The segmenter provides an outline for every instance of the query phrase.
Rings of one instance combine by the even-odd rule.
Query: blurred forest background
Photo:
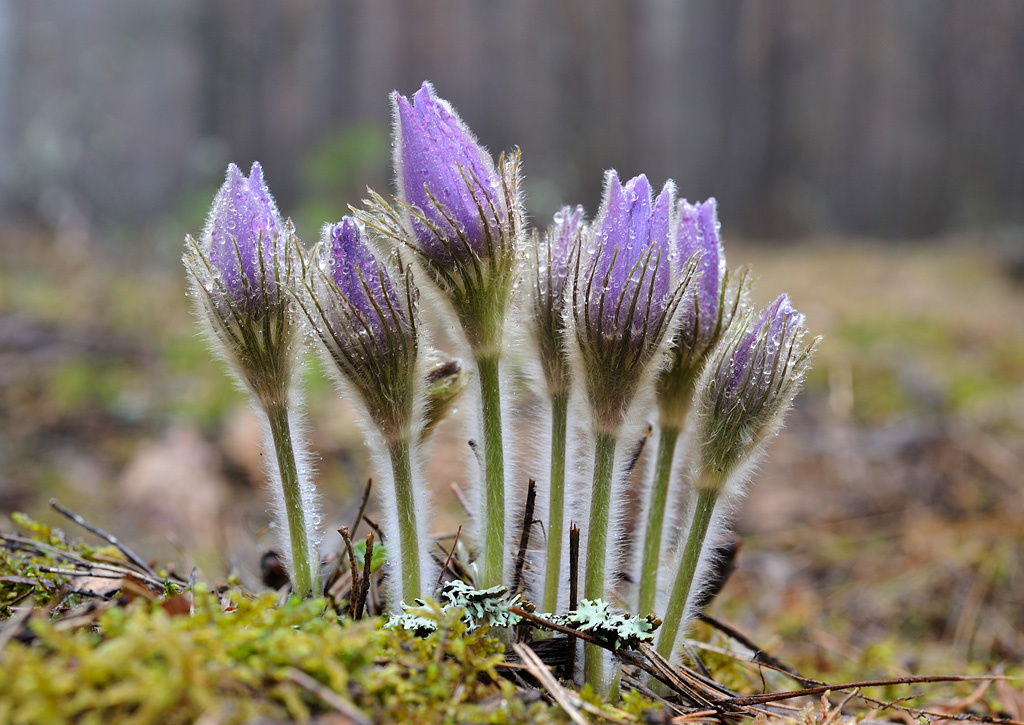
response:
[[[484,2],[453,0],[0,0],[0,529],[11,526],[3,514],[22,509],[55,523],[45,501],[54,495],[151,556],[199,565],[211,580],[235,570],[254,587],[260,546],[269,546],[257,429],[242,397],[196,335],[179,262],[185,233],[199,233],[227,163],[262,162],[270,188],[308,246],[371,187],[389,188],[389,91],[411,92],[429,78],[492,151],[522,147],[528,209],[538,227],[564,202],[598,207],[603,169],[675,179],[683,197],[718,197],[730,266],[753,262],[759,303],[786,289],[825,342],[786,432],[775,444],[737,524],[747,543],[717,609],[817,673],[848,666],[898,672],[947,666],[962,670],[1024,660],[1024,292],[1024,4],[1016,0],[778,0],[519,0]],[[311,429],[330,524],[350,523],[369,468],[349,411],[312,363],[307,374]],[[447,487],[466,473],[450,462],[430,466],[447,525],[459,517]],[[456,420],[439,431],[440,443],[464,455],[465,439]]]

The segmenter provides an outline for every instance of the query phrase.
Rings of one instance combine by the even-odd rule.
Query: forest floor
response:
[[[938,673],[1024,675],[1024,313],[1019,263],[984,235],[907,243],[815,238],[785,246],[729,242],[729,262],[753,264],[759,304],[786,290],[814,332],[824,336],[813,370],[782,434],[773,442],[735,522],[742,544],[734,573],[709,612],[806,677],[835,682]],[[257,427],[244,401],[196,334],[179,268],[140,268],[81,240],[61,240],[22,227],[0,229],[0,533],[16,529],[9,515],[18,510],[54,525],[66,525],[46,504],[54,496],[145,555],[187,573],[195,566],[213,587],[231,574],[251,590],[259,590],[259,556],[268,543]],[[334,394],[315,364],[307,373],[309,426],[329,528],[352,521],[370,468],[350,411]],[[936,710],[1024,720],[1024,687],[1017,681],[921,685],[886,692],[890,698],[916,696]],[[701,624],[690,645],[712,672],[728,660],[722,683],[746,692],[761,692],[763,672],[725,652],[737,643]],[[429,470],[440,496],[438,530],[454,529],[461,514],[447,487],[464,479],[460,466],[436,465]],[[456,420],[437,433],[440,446],[464,447]],[[914,719],[891,709],[884,719]]]

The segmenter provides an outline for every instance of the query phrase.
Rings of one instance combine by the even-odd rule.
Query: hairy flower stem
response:
[[[483,528],[482,568],[478,588],[489,588],[503,583],[504,546],[505,541],[504,478],[504,457],[500,395],[499,356],[494,354],[477,358],[481,395],[484,454],[484,464],[483,519],[480,524]]]
[[[605,568],[607,548],[607,536],[610,513],[611,493],[616,445],[616,436],[606,433],[597,433],[595,444],[595,464],[589,523],[584,593],[584,598],[591,600],[603,599],[605,595]],[[603,650],[597,646],[587,644],[584,653],[584,679],[596,688],[603,688]]]
[[[669,481],[677,442],[679,435],[679,429],[674,427],[662,427],[655,466],[644,543],[642,563],[640,571],[640,589],[637,613],[642,615],[654,612],[656,603],[657,581],[662,536]]]
[[[556,612],[561,579],[561,564],[563,529],[568,408],[568,395],[561,394],[552,397],[552,425],[549,510],[547,558],[545,585],[542,603],[542,611],[552,613]]]
[[[273,440],[278,463],[289,532],[293,574],[293,591],[304,598],[319,596],[321,587],[319,561],[311,562],[304,506],[289,423],[289,413],[286,405],[270,405],[265,409]]]
[[[421,597],[420,558],[413,487],[411,457],[407,438],[401,438],[388,446],[394,477],[395,498],[398,512],[399,541],[402,563],[402,597],[405,602],[412,602]]]
[[[719,487],[698,487],[698,495],[692,521],[677,575],[673,584],[668,606],[655,650],[666,659],[670,658],[691,591],[699,559],[718,498]]]

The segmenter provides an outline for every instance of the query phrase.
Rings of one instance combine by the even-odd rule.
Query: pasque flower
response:
[[[732,332],[725,344],[711,357],[699,382],[696,400],[696,484],[698,488],[736,487],[741,483],[752,459],[761,451],[761,444],[778,430],[803,379],[818,338],[803,343],[807,333],[804,315],[793,309],[787,294],[782,294],[755,317],[749,317]]]
[[[418,355],[417,292],[408,268],[400,269],[397,286],[386,267],[371,252],[363,224],[353,217],[345,217],[342,221],[324,228],[323,239],[314,252],[306,276],[308,294],[303,297],[303,306],[334,365],[364,404],[371,419],[388,442],[407,437],[414,420],[415,391],[419,385],[417,366]]]
[[[532,298],[531,332],[539,357],[548,393],[553,396],[568,395],[570,388],[569,362],[565,347],[567,331],[567,307],[570,301],[566,294],[566,288],[571,276],[573,261],[586,232],[583,206],[566,206],[555,214],[552,223],[544,233],[535,235],[530,262]]]
[[[681,429],[692,400],[694,385],[707,355],[729,325],[742,304],[748,291],[745,271],[739,275],[731,289],[717,215],[717,202],[713,197],[704,202],[692,205],[684,199],[678,203],[674,257],[679,265],[691,259],[696,261],[693,295],[681,306],[679,318],[674,332],[669,367],[658,377],[657,394],[661,425]]]
[[[586,232],[583,208],[566,206],[554,215],[553,222],[543,234],[535,234],[530,261],[532,296],[530,327],[551,406],[552,422],[547,535],[547,547],[542,604],[543,611],[552,612],[557,610],[559,592],[563,579],[560,571],[563,545],[568,407],[572,379],[566,347],[568,302],[566,289],[572,269],[572,261]]]
[[[508,214],[498,174],[491,158],[478,144],[447,102],[436,97],[430,84],[425,82],[411,101],[398,94],[393,97],[396,109],[396,166],[399,196],[413,211],[410,220],[418,247],[434,260],[445,263],[487,256],[489,246],[500,244],[501,226]]]
[[[276,456],[268,465],[275,497],[278,525],[287,533],[282,542],[295,591],[308,597],[319,593],[318,517],[304,443],[296,444],[298,409],[293,392],[300,337],[290,296],[283,291],[296,285],[301,278],[302,259],[291,223],[282,220],[264,180],[261,165],[254,163],[248,178],[233,164],[229,166],[225,182],[216,195],[207,226],[199,241],[188,236],[184,261],[200,315],[205,321],[215,350],[227,361],[266,418],[266,445],[274,448]]]
[[[693,268],[689,263],[674,269],[670,246],[670,228],[675,187],[669,182],[654,201],[648,179],[643,174],[622,185],[615,170],[606,175],[605,199],[584,250],[577,260],[572,293],[572,314],[574,318],[574,336],[579,358],[579,371],[595,418],[595,430],[614,435],[638,389],[649,377],[652,361],[656,361]]]
[[[477,519],[481,528],[481,564],[477,584],[486,587],[502,584],[505,555],[505,461],[502,432],[500,363],[503,353],[506,319],[520,266],[523,210],[518,188],[518,152],[495,163],[447,102],[437,97],[426,81],[410,100],[395,92],[392,97],[394,113],[394,164],[398,190],[398,208],[391,207],[381,196],[374,195],[362,217],[370,227],[412,250],[419,265],[455,315],[476,365],[480,399],[480,430],[475,439],[483,445],[483,487]]]
[[[621,184],[615,170],[607,174],[604,203],[585,245],[585,254],[577,258],[572,293],[572,311],[576,369],[591,410],[595,440],[595,464],[590,506],[584,598],[595,600],[605,596],[605,572],[616,450],[620,431],[637,393],[649,383],[655,366],[660,362],[667,336],[692,270],[692,264],[674,268],[669,245],[675,186],[669,181],[655,200],[647,178],[641,175]],[[585,647],[585,679],[598,687],[605,687],[602,654],[596,647]]]
[[[733,326],[727,337],[711,355],[698,381],[695,402],[695,459],[693,467],[694,496],[689,513],[688,532],[657,644],[658,651],[665,657],[670,657],[680,627],[697,593],[706,560],[703,549],[708,530],[714,526],[719,497],[734,498],[741,495],[744,482],[754,461],[763,452],[764,442],[778,431],[797,391],[802,382],[818,338],[806,342],[805,316],[793,309],[787,295],[782,294],[755,317],[750,314]]]
[[[327,226],[308,266],[302,304],[343,390],[361,403],[366,431],[383,481],[376,487],[381,498],[388,541],[399,542],[390,560],[391,608],[397,611],[402,600],[410,602],[425,595],[422,585],[432,566],[425,526],[425,490],[415,463],[424,403],[424,373],[419,354],[420,344],[417,317],[417,293],[409,268],[400,268],[394,274],[372,254],[362,222],[347,216],[339,223]]]
[[[667,367],[658,374],[656,385],[656,400],[659,412],[658,448],[650,491],[646,504],[647,517],[640,569],[644,574],[640,581],[638,611],[648,613],[654,610],[664,520],[670,479],[677,443],[692,402],[695,382],[711,349],[731,323],[747,292],[746,272],[741,273],[730,289],[717,215],[717,203],[713,197],[701,203],[693,204],[681,199],[676,210],[673,258],[676,265],[685,265],[690,259],[696,262],[692,294],[683,301],[673,335]]]

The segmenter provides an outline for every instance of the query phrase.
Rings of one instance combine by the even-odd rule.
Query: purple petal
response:
[[[571,207],[566,205],[554,215],[553,222],[549,228],[546,237],[548,259],[542,260],[542,264],[549,265],[549,272],[545,280],[550,280],[551,288],[549,292],[552,300],[561,298],[570,270],[569,264],[572,251],[584,225],[584,210],[582,206]]]
[[[694,283],[695,294],[693,304],[684,307],[683,318],[684,337],[694,340],[696,345],[706,345],[713,336],[718,316],[726,266],[717,217],[717,203],[714,197],[693,206],[684,200],[679,203],[676,258],[679,271],[694,253],[700,255],[695,272],[697,276]]]
[[[605,298],[603,314],[605,327],[626,324],[635,299],[636,305],[629,323],[631,335],[640,332],[649,323],[648,312],[653,318],[664,313],[672,278],[669,256],[670,223],[675,191],[673,184],[667,183],[653,205],[651,188],[646,176],[640,175],[622,185],[615,170],[607,173],[605,201],[594,232],[596,258],[591,271],[595,275],[591,294],[603,294]],[[595,323],[599,305],[592,302],[591,308]]]
[[[794,310],[787,295],[783,293],[772,303],[761,311],[755,323],[744,333],[733,351],[731,363],[718,383],[724,387],[726,399],[738,395],[746,406],[764,394],[770,381],[788,347],[792,337],[803,327],[805,316]]]
[[[657,267],[654,272],[653,281],[655,286],[653,297],[659,307],[663,305],[670,288],[672,273],[670,261],[670,237],[671,217],[675,196],[675,186],[670,180],[664,186],[656,201],[651,215],[649,232],[650,238],[650,247],[654,250],[651,259],[651,264],[657,263]]]
[[[353,217],[347,216],[339,222],[328,227],[325,234],[330,241],[329,258],[329,274],[343,296],[366,324],[370,326],[376,334],[383,334],[386,327],[392,325],[397,321],[394,317],[404,320],[404,316],[388,272],[373,255],[369,247],[362,224]]]
[[[220,276],[229,295],[237,305],[261,301],[272,304],[277,300],[275,265],[276,253],[284,247],[283,223],[264,180],[261,166],[255,162],[247,179],[234,163],[229,165],[225,181],[216,196],[207,228],[211,265]]]
[[[441,260],[466,256],[471,248],[476,255],[485,253],[488,233],[497,234],[497,229],[490,229],[494,207],[501,217],[504,213],[497,176],[492,159],[479,146],[468,129],[446,101],[437,98],[430,83],[425,82],[411,102],[396,92],[392,96],[395,109],[397,138],[396,164],[400,196],[406,204],[417,207],[429,225],[413,217],[413,227],[421,250]],[[487,220],[481,217],[481,207]]]

